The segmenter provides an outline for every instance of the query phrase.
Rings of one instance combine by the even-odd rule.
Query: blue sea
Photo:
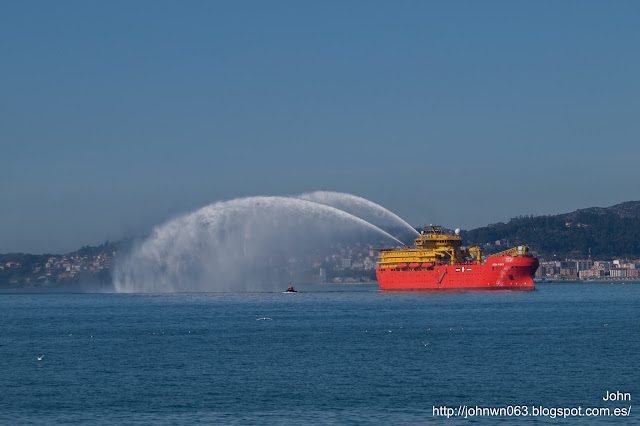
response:
[[[609,408],[610,414],[596,417],[570,416],[575,422],[623,424],[640,423],[640,408],[633,404],[640,396],[640,284],[539,284],[534,292],[493,291],[489,292],[409,293],[380,292],[375,285],[300,285],[297,293],[97,294],[0,293],[0,424],[423,424],[566,423],[559,409]],[[511,408],[510,414],[467,415],[478,407]],[[631,400],[602,401],[607,392],[631,395]],[[630,416],[614,416],[614,409],[630,408]],[[542,412],[539,416],[523,416],[522,406],[532,415],[535,406]]]

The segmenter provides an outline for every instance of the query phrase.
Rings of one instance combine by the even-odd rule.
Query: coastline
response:
[[[623,284],[628,283],[640,283],[640,278],[634,278],[628,279],[587,279],[589,280],[573,279],[558,278],[550,279],[541,279],[537,278],[533,280],[535,284],[551,284],[574,283],[586,284],[599,283]]]

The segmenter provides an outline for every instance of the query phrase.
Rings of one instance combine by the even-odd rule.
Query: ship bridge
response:
[[[481,262],[482,254],[479,247],[475,247],[468,249],[462,248],[462,239],[459,235],[459,230],[456,230],[455,234],[443,231],[441,226],[430,225],[425,226],[419,237],[415,238],[415,248],[407,248],[399,250],[380,250],[380,256],[378,260],[381,268],[428,268],[432,267],[436,264],[453,264],[466,262],[466,258],[473,256],[478,263]]]

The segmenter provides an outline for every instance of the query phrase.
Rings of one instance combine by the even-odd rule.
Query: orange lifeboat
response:
[[[408,267],[407,263],[398,263],[397,266],[399,268],[406,268]]]

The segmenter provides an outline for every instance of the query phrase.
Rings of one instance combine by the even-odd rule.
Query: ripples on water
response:
[[[129,295],[113,294],[24,294],[0,293],[0,360],[4,387],[0,399],[0,423],[213,423],[266,423],[423,422],[444,421],[433,416],[433,406],[473,406],[540,405],[550,407],[618,407],[626,404],[601,401],[606,390],[630,392],[634,398],[640,396],[638,356],[640,352],[640,284],[547,284],[527,292],[383,293],[374,286],[298,286],[299,293]],[[497,419],[483,419],[488,425]]]

